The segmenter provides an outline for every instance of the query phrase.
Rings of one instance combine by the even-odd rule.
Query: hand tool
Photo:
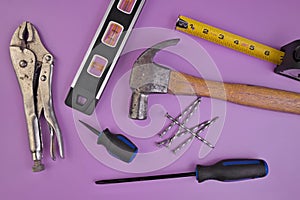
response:
[[[56,137],[60,158],[64,157],[63,143],[61,134],[54,111],[52,101],[51,85],[52,81],[53,60],[53,56],[44,46],[41,41],[38,33],[35,27],[29,22],[23,22],[13,34],[10,45],[10,53],[11,59],[19,84],[22,93],[27,125],[30,148],[32,154],[32,158],[34,162],[32,169],[35,172],[41,171],[45,168],[42,162],[42,154],[43,146],[39,120],[43,112],[43,114],[48,124],[50,133],[50,154],[53,160],[55,160],[54,147],[54,140]]]
[[[92,114],[104,90],[113,71],[134,25],[143,7],[145,0],[111,0],[106,12],[84,57],[77,73],[72,83],[65,101],[65,104],[72,108],[89,115]]]
[[[218,44],[235,50],[258,58],[264,60],[271,62],[277,65],[274,71],[276,73],[300,81],[300,40],[294,41],[284,46],[279,50],[273,48],[265,45],[234,34],[206,24],[184,16],[180,15],[177,20],[176,26],[176,30],[177,30],[199,37]]]
[[[87,128],[98,136],[97,144],[102,145],[105,147],[109,154],[116,158],[125,162],[130,163],[135,157],[138,151],[138,149],[135,144],[123,135],[119,134],[114,134],[109,131],[109,129],[106,129],[102,132],[97,130],[88,124],[80,120],[79,120],[82,124],[86,126]]]
[[[193,113],[196,107],[198,106],[201,101],[201,97],[198,97],[195,101],[190,104],[180,115],[175,118],[176,120],[180,121],[182,117],[189,113]],[[162,137],[176,124],[173,122],[169,124],[168,127],[167,127],[158,135],[161,137]],[[185,118],[188,119],[188,118],[189,117]],[[185,124],[184,122],[183,125]]]
[[[198,165],[197,164],[195,172],[189,172],[176,174],[172,174],[152,176],[139,177],[119,179],[101,180],[95,181],[96,184],[108,184],[128,182],[144,181],[162,179],[179,178],[192,176],[196,176],[198,183],[203,182],[207,180],[216,180],[225,182],[238,181],[248,179],[252,179],[265,177],[268,173],[268,167],[267,163],[263,160],[257,159],[229,159],[220,161],[213,165],[208,166]]]
[[[192,130],[186,127],[182,124],[176,120],[171,116],[170,116],[167,112],[166,117],[183,129],[188,132],[196,138],[211,148],[214,148],[214,145],[213,145],[202,137],[193,132]]]
[[[147,115],[147,111],[148,95],[154,93],[171,93],[177,95],[192,95],[215,98],[217,99],[226,100],[233,103],[271,110],[297,114],[300,114],[300,94],[297,93],[257,86],[218,82],[206,80],[186,74],[171,70],[168,68],[153,62],[153,56],[163,48],[177,44],[180,39],[171,39],[157,44],[143,52],[134,63],[130,78],[130,86],[132,90],[132,94],[129,112],[130,119],[146,119]]]

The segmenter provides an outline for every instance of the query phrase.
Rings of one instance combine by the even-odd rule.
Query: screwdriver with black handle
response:
[[[119,179],[101,180],[95,181],[96,184],[108,184],[129,182],[144,181],[163,179],[176,178],[180,178],[184,177],[195,176],[198,182],[199,183],[203,182],[207,180],[216,180],[226,182],[238,181],[265,177],[268,173],[268,166],[266,161],[258,159],[226,159],[228,160],[223,160],[209,166],[197,165],[195,172],[190,172],[175,174],[171,174],[152,176],[139,177]]]
[[[125,162],[130,163],[135,157],[138,151],[138,149],[136,145],[123,135],[119,134],[114,134],[109,131],[109,129],[106,129],[102,131],[99,131],[88,124],[80,120],[79,120],[81,123],[98,136],[97,144],[102,145],[105,147],[109,154],[116,158]]]

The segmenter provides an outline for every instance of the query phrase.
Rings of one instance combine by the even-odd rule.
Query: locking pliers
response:
[[[30,22],[23,22],[13,34],[10,45],[10,54],[12,62],[19,84],[22,93],[28,133],[30,150],[32,154],[32,158],[34,162],[32,169],[35,172],[44,170],[44,166],[42,163],[42,155],[43,147],[41,130],[39,120],[43,114],[49,126],[50,140],[50,154],[53,160],[55,160],[54,150],[55,148],[54,140],[57,139],[59,155],[62,159],[64,156],[63,143],[61,134],[53,108],[51,92],[53,62],[53,57],[43,45],[36,29]]]

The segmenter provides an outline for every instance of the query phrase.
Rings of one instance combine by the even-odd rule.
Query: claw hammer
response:
[[[167,47],[176,45],[179,41],[179,39],[171,39],[159,43],[144,51],[134,63],[130,78],[130,86],[132,90],[132,94],[129,112],[129,118],[142,120],[147,118],[147,113],[148,95],[154,93],[169,93],[177,95],[192,95],[215,98],[238,104],[270,110],[296,114],[300,114],[300,94],[298,93],[258,86],[230,83],[226,83],[207,80],[186,74],[175,71],[173,71],[166,67],[158,64],[153,61],[154,56],[162,49]]]

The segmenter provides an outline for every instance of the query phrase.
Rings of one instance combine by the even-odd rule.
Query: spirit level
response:
[[[114,69],[118,59],[123,49],[131,31],[140,13],[145,2],[145,0],[112,0],[94,37],[89,47],[77,73],[73,81],[65,102],[69,106],[86,114],[92,114]]]
[[[277,66],[274,71],[277,73],[294,79],[300,81],[300,40],[297,40],[288,44],[284,46],[279,50],[273,48],[265,45],[234,34],[220,29],[206,24],[192,19],[184,16],[179,16],[176,25],[176,30],[177,30],[196,36],[218,44],[235,50],[260,59],[276,64]]]

